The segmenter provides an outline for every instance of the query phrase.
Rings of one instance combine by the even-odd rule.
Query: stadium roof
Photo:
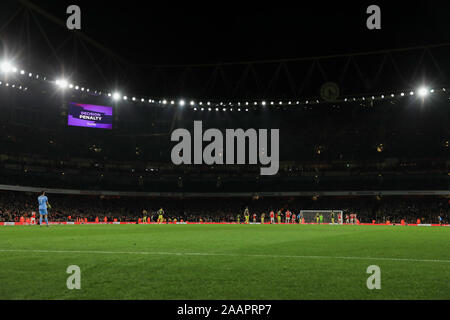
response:
[[[343,3],[297,3],[295,7],[281,4],[277,7],[265,7],[257,3],[228,2],[222,5],[163,3],[128,1],[126,6],[117,4],[87,1],[77,2],[82,11],[82,27],[80,32],[70,32],[64,27],[69,1],[30,0],[2,1],[0,17],[0,37],[2,51],[26,61],[26,67],[54,77],[62,73],[70,74],[73,78],[101,88],[117,87],[137,95],[188,95],[194,98],[207,98],[216,97],[293,98],[317,95],[320,85],[329,80],[339,82],[343,94],[374,94],[384,90],[378,84],[387,84],[386,80],[376,78],[380,72],[393,81],[389,89],[411,88],[419,86],[419,77],[429,77],[430,71],[435,78],[432,85],[441,86],[448,84],[442,59],[448,63],[447,52],[433,52],[450,44],[449,23],[446,17],[450,4],[439,3],[441,10],[436,11],[435,4],[429,2],[407,6],[396,4],[382,4],[382,29],[371,31],[366,28],[366,6]],[[323,62],[323,57],[336,57],[333,67]],[[368,51],[372,53],[356,61],[361,55],[348,54]],[[418,68],[423,65],[427,64],[428,74]],[[417,50],[397,51],[398,48],[412,48]],[[354,83],[343,83],[353,78]]]

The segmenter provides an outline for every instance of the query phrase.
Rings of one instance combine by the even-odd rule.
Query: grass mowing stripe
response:
[[[98,254],[129,254],[152,255],[182,255],[213,256],[221,256],[244,257],[290,258],[309,259],[336,259],[359,260],[374,260],[393,261],[416,262],[450,263],[450,260],[417,259],[411,258],[393,258],[379,257],[381,258],[373,257],[354,257],[332,256],[311,256],[289,255],[274,255],[252,254],[243,254],[221,253],[206,253],[184,252],[156,252],[112,251],[78,251],[74,250],[70,251],[62,250],[37,250],[15,249],[0,249],[0,252],[15,252],[38,253],[65,253]]]

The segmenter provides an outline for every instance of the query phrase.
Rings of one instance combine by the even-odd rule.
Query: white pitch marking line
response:
[[[202,256],[221,256],[244,257],[262,257],[277,258],[322,259],[336,259],[359,260],[377,260],[394,261],[417,262],[427,262],[446,263],[450,263],[450,260],[425,259],[395,258],[386,258],[364,257],[327,256],[312,256],[290,255],[275,255],[253,254],[243,254],[221,253],[214,253],[176,252],[135,252],[131,251],[127,252],[121,251],[84,251],[46,250],[37,250],[15,249],[0,249],[0,252],[15,252],[38,253],[70,253],[93,254],[125,254],[148,255],[179,255]]]

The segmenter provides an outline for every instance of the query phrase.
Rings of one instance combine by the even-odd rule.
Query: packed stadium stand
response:
[[[18,92],[0,86],[0,145],[0,184],[77,189],[176,192],[252,192],[362,190],[448,190],[448,170],[449,135],[448,93],[430,96],[426,101],[412,97],[389,100],[293,107],[251,108],[247,111],[202,111],[187,107],[183,109],[172,107],[152,107],[128,103],[114,104],[115,116],[112,130],[87,129],[67,126],[67,104],[71,101],[81,101],[103,105],[111,105],[113,101],[85,93],[56,97],[46,85],[36,85],[34,91]],[[194,120],[203,120],[203,128],[280,128],[280,168],[276,176],[260,176],[259,165],[173,165],[170,159],[170,152],[175,143],[170,141],[170,134],[173,128],[192,128]]]
[[[438,216],[442,217],[446,223],[450,220],[450,206],[447,198],[434,196],[410,197],[389,196],[385,197],[320,197],[313,199],[309,197],[270,197],[257,199],[239,198],[190,198],[179,199],[154,197],[154,198],[106,196],[84,196],[51,194],[51,203],[55,209],[49,211],[50,220],[62,222],[73,221],[77,218],[86,218],[90,223],[98,217],[102,222],[106,216],[109,221],[125,221],[136,222],[144,216],[149,216],[152,222],[156,222],[158,208],[164,208],[168,219],[180,221],[197,222],[236,222],[238,215],[242,216],[245,206],[249,207],[251,215],[257,214],[258,223],[263,212],[267,219],[269,211],[288,210],[297,215],[302,210],[316,210],[339,209],[344,210],[344,214],[357,213],[359,221],[363,223],[385,223],[389,221],[393,223],[400,223],[402,219],[407,223],[416,223],[418,218],[423,223],[438,223]],[[0,221],[19,221],[22,216],[26,218],[31,216],[32,211],[36,211],[35,204],[36,193],[14,192],[0,192]],[[149,214],[142,214],[144,209]]]

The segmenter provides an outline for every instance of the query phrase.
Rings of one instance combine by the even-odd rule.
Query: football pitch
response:
[[[0,227],[0,299],[244,299],[290,300],[307,299],[450,299],[450,227],[299,225],[90,225],[22,226]],[[370,276],[366,269],[373,264],[380,268],[381,289],[368,290],[367,281]],[[79,266],[81,289],[68,290],[66,282],[70,275],[66,271],[70,265]]]

